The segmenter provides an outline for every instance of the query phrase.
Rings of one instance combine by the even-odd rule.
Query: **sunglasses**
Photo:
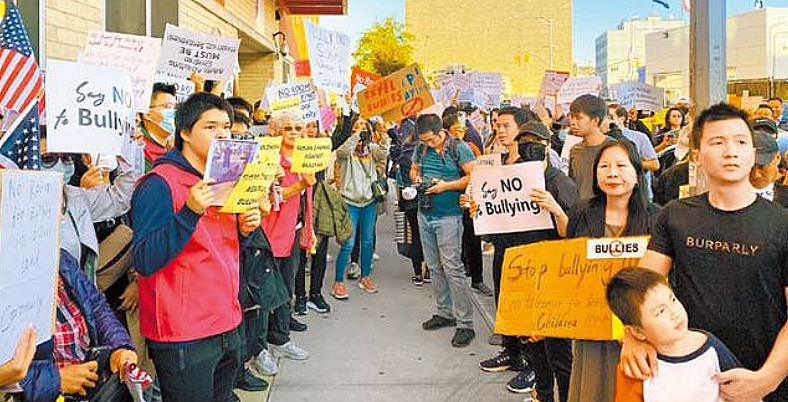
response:
[[[52,153],[48,153],[41,156],[41,162],[42,166],[46,168],[50,168],[57,164],[58,160],[62,160],[63,164],[69,165],[73,165],[74,163],[72,156],[63,154]]]

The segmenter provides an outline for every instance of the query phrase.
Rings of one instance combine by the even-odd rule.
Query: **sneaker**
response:
[[[332,256],[329,254],[327,254],[326,257],[326,263],[331,263],[332,261]]]
[[[308,327],[307,325],[296,320],[295,318],[291,317],[289,327],[290,331],[297,332],[302,332],[307,331]]]
[[[451,342],[453,347],[459,348],[468,346],[472,342],[475,337],[475,333],[473,329],[467,328],[458,328],[455,332]]]
[[[413,285],[419,287],[423,286],[424,282],[424,279],[419,275],[414,275],[413,277],[412,275],[411,281]]]
[[[488,338],[488,344],[495,346],[502,346],[503,344],[503,340],[501,335],[497,334],[491,334]]]
[[[521,365],[517,358],[508,353],[504,350],[497,356],[493,358],[483,361],[479,363],[480,369],[485,372],[499,372],[507,370],[514,367],[520,367]]]
[[[425,267],[424,272],[424,274],[422,275],[424,283],[432,283],[429,268]]]
[[[354,280],[359,278],[360,276],[360,267],[357,263],[353,262],[351,262],[348,268],[347,274],[346,275],[347,279],[349,279]]]
[[[456,326],[456,320],[452,318],[452,319],[447,318],[437,315],[433,315],[430,319],[422,324],[422,328],[425,330],[436,330],[441,328],[448,327]]]
[[[535,375],[534,371],[527,367],[525,370],[519,372],[518,375],[507,383],[507,388],[510,392],[521,394],[530,393],[534,389],[535,383]]]
[[[269,385],[266,381],[257,377],[253,375],[250,369],[244,368],[242,372],[236,380],[235,384],[235,388],[250,392],[258,392],[263,391],[267,389]]]
[[[374,262],[380,260],[380,256],[376,253],[373,253],[372,260]]]
[[[378,288],[374,283],[370,277],[362,277],[359,281],[358,285],[361,289],[370,294],[373,294],[378,292]]]
[[[305,316],[307,313],[307,301],[306,297],[302,296],[298,297],[297,297],[295,302],[294,309],[294,315],[301,316]]]
[[[283,345],[278,345],[270,344],[269,347],[273,356],[280,357],[284,357],[293,360],[307,360],[309,357],[309,353],[297,345],[292,341],[290,341]]]
[[[488,297],[490,297],[494,295],[494,291],[487,286],[487,285],[482,282],[477,282],[479,283],[473,283],[471,286],[473,290],[482,295]]]
[[[253,359],[251,364],[256,370],[259,374],[269,376],[273,376],[277,375],[279,371],[277,363],[274,357],[268,350],[264,349]]]
[[[307,307],[312,310],[318,313],[323,314],[330,312],[331,308],[329,304],[325,301],[324,297],[320,294],[314,296],[310,296],[307,303]]]
[[[348,299],[347,288],[346,290],[345,284],[340,282],[335,282],[330,293],[333,297],[339,300],[344,300]]]

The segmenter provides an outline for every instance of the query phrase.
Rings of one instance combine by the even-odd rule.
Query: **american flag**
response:
[[[38,65],[35,59],[30,42],[18,9],[13,1],[7,3],[6,15],[0,26],[0,110],[23,110],[36,99],[42,88],[42,80]]]
[[[29,170],[41,170],[40,134],[39,125],[38,102],[33,101],[25,110],[14,122],[0,142],[0,166],[7,168],[13,168]]]

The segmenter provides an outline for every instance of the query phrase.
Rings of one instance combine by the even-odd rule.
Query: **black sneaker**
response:
[[[473,289],[480,294],[487,297],[490,297],[494,295],[494,291],[487,286],[487,285],[482,282],[477,282],[479,283],[474,283],[471,285],[472,289]]]
[[[448,327],[456,326],[456,319],[451,319],[436,315],[433,315],[430,319],[422,324],[422,328],[425,330],[436,330],[441,328]]]
[[[480,362],[479,365],[481,370],[487,372],[499,372],[507,370],[513,368],[521,367],[521,364],[516,357],[513,356],[504,349],[499,355],[493,358]]]
[[[269,385],[266,381],[255,376],[252,373],[248,368],[244,368],[242,372],[238,377],[236,381],[235,388],[250,392],[258,392],[263,391],[267,389]]]
[[[432,283],[432,282],[429,269],[427,268],[425,268],[423,276],[422,275],[424,283]]]
[[[323,314],[327,313],[331,311],[331,307],[325,300],[321,294],[317,294],[319,295],[310,296],[307,305],[308,308],[318,313]]]
[[[291,317],[290,323],[289,326],[290,331],[299,332],[303,332],[307,330],[308,326],[305,324],[298,321],[294,318]]]
[[[414,275],[413,277],[412,275],[411,281],[413,285],[419,287],[423,286],[424,282],[423,278],[419,275]]]
[[[507,383],[507,389],[511,392],[521,394],[530,393],[534,389],[535,383],[535,374],[533,370],[529,367],[518,373],[518,375]]]
[[[307,315],[307,301],[306,297],[302,296],[301,297],[297,297],[295,302],[294,309],[294,315],[300,316],[304,316]]]
[[[451,342],[453,347],[459,348],[468,346],[472,342],[475,337],[475,333],[473,329],[465,328],[458,328],[455,333],[453,337]]]
[[[488,338],[488,342],[490,345],[497,346],[502,346],[503,344],[503,340],[501,335],[499,334],[491,334]]]

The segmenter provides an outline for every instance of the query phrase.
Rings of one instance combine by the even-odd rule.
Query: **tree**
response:
[[[376,22],[374,26],[364,32],[359,40],[357,48],[353,55],[359,68],[373,72],[382,76],[388,75],[412,63],[413,45],[410,43],[414,36],[404,31],[404,24],[395,21],[392,16],[381,22]]]

